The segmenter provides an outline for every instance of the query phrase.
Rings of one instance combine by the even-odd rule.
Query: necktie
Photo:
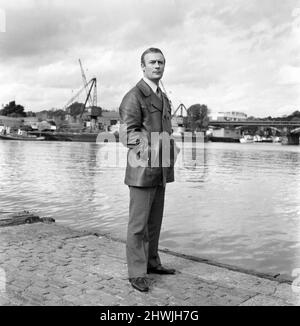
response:
[[[157,87],[156,94],[160,99],[161,100],[163,100],[162,92],[160,88],[161,87]],[[166,108],[164,104],[163,107],[163,118],[166,119],[167,119],[166,110]]]
[[[162,98],[162,96],[161,91],[159,87],[157,87],[156,94],[161,100]]]

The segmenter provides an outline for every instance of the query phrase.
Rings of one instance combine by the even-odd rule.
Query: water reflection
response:
[[[290,274],[294,268],[300,267],[300,242],[299,232],[300,210],[300,147],[278,146],[271,144],[235,144],[207,143],[196,148],[191,144],[185,147],[179,155],[175,172],[176,182],[167,186],[166,205],[161,241],[161,246],[201,257],[262,271]],[[2,210],[36,210],[43,215],[52,215],[57,221],[79,229],[93,229],[125,238],[128,212],[128,188],[123,184],[124,179],[127,151],[120,143],[115,146],[90,143],[36,142],[0,141],[0,194]]]

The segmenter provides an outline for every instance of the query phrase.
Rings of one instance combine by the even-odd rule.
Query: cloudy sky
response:
[[[164,83],[175,108],[182,102],[187,106],[197,103],[206,104],[213,112],[233,110],[257,116],[280,116],[300,109],[300,1],[294,0],[104,0],[0,0],[0,104],[5,104],[12,100],[25,106],[25,110],[39,111],[43,109],[62,108],[82,85],[78,58],[82,59],[87,78],[98,77],[98,104],[107,109],[116,109],[125,93],[141,78],[140,55],[146,48],[153,46],[161,48],[167,60]]]

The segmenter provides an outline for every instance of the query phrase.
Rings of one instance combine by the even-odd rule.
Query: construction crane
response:
[[[185,110],[188,116],[189,114],[189,113],[184,104],[182,102],[178,107],[173,114],[173,118],[180,109],[180,116],[183,116],[183,110]]]
[[[183,110],[185,110],[188,116],[189,114],[189,113],[184,104],[182,102],[175,111],[174,110],[174,108],[172,103],[167,94],[167,92],[161,79],[160,82],[160,83],[164,92],[168,98],[170,103],[171,109],[174,113],[173,112],[172,117],[175,117],[176,113],[180,110],[180,117],[183,117]]]
[[[91,82],[91,83],[85,102],[83,108],[81,112],[80,117],[81,118],[83,114],[86,107],[87,102],[90,97],[90,96],[93,89],[93,97],[91,109],[98,104],[94,101],[96,101],[97,87],[97,82],[96,78],[92,78],[90,82],[87,85]]]
[[[66,110],[74,101],[85,89],[87,91],[87,95],[82,109],[80,114],[80,118],[81,118],[83,114],[87,104],[88,100],[91,96],[92,91],[93,89],[92,106],[97,106],[97,98],[95,94],[97,94],[97,82],[96,78],[92,78],[89,82],[80,89],[67,103],[64,107],[63,110]]]
[[[86,92],[86,96],[87,95],[90,107],[92,107],[94,103],[93,104],[93,100],[90,95],[88,97],[88,84],[86,76],[84,72],[84,70],[82,64],[81,59],[79,59],[79,63],[81,71],[83,82]]]

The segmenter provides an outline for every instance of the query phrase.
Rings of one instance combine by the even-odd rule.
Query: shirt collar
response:
[[[155,94],[156,93],[158,86],[153,82],[147,78],[145,77],[143,77],[143,79],[152,90]]]

